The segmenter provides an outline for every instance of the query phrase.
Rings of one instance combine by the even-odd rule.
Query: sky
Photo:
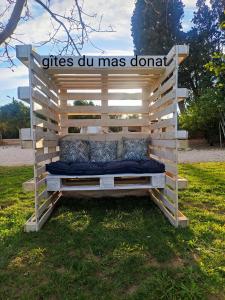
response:
[[[93,0],[84,0],[84,9],[88,14],[96,13],[100,16],[103,15],[102,28],[107,29],[111,24],[115,32],[108,33],[106,32],[100,33],[94,33],[92,36],[92,41],[100,48],[104,50],[104,55],[133,55],[133,43],[131,35],[131,27],[130,22],[134,7],[135,0]],[[28,72],[26,67],[17,60],[15,58],[16,66],[13,71],[0,62],[0,106],[4,105],[12,101],[12,97],[17,98],[17,86],[28,86]],[[20,34],[24,42],[28,44],[33,44],[38,41],[43,40],[47,37],[50,26],[49,15],[36,5],[31,5],[31,12],[34,18],[27,22],[19,24],[16,30],[16,33]],[[184,17],[182,25],[185,32],[191,27],[191,21],[195,7],[196,0],[182,0],[185,6],[184,11]],[[69,8],[73,0],[53,0],[54,11],[62,13],[65,9],[65,7]],[[100,51],[87,44],[81,54],[92,55],[100,55]],[[49,49],[47,46],[35,50],[40,54],[48,55]],[[3,10],[7,1],[3,0],[0,4],[0,12]]]

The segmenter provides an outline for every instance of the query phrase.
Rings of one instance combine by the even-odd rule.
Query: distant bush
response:
[[[30,119],[29,108],[26,106],[21,102],[14,100],[13,99],[12,103],[0,107],[0,133],[3,139],[4,138],[19,138],[19,129],[22,128],[26,128],[30,127]]]
[[[197,132],[202,132],[207,140],[209,144],[213,145],[215,143],[219,141],[219,123],[221,119],[221,112],[225,112],[225,101],[223,95],[221,91],[215,88],[216,89],[211,89],[207,90],[204,94],[194,101],[190,103],[184,113],[181,114],[179,119],[180,127],[188,131],[191,137],[193,135]]]

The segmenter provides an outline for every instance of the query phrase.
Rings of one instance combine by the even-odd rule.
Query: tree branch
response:
[[[57,17],[44,3],[39,0],[34,0],[43,7],[51,16],[51,17],[63,27],[67,34],[68,38],[78,54],[78,55],[82,55],[81,54],[76,45],[72,37],[71,36],[69,31],[63,22],[57,18]]]
[[[0,34],[0,45],[6,41],[13,33],[16,28],[21,17],[22,11],[26,2],[26,0],[19,0],[21,1],[16,1],[13,11],[9,20],[7,24],[3,30]]]

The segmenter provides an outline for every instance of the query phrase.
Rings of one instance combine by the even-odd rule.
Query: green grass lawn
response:
[[[189,188],[180,193],[181,210],[191,221],[190,227],[185,229],[174,229],[160,212],[158,208],[147,198],[134,198],[91,200],[81,200],[63,199],[60,203],[50,219],[39,233],[23,233],[23,225],[33,211],[32,193],[23,193],[21,187],[22,182],[32,177],[32,168],[28,167],[13,168],[5,167],[0,167],[0,299],[86,299],[91,300],[108,299],[144,299],[225,299],[224,289],[225,281],[225,163],[202,163],[180,166],[180,174],[189,180]]]

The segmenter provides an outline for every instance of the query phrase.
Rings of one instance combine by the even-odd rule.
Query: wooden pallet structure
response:
[[[118,174],[102,175],[80,176],[54,175],[47,175],[47,189],[49,192],[56,191],[74,191],[78,190],[83,191],[91,190],[89,191],[100,190],[111,190],[134,189],[140,189],[165,188],[165,174],[155,174],[144,173],[140,174]]]
[[[179,101],[183,101],[188,95],[188,89],[178,88],[178,71],[179,65],[188,55],[188,45],[175,45],[166,56],[167,65],[160,66],[154,65],[131,67],[132,56],[122,58],[128,63],[125,67],[115,66],[99,66],[97,63],[99,56],[87,57],[94,60],[93,67],[79,66],[78,61],[81,57],[56,57],[64,62],[69,58],[73,61],[73,66],[59,66],[54,64],[46,66],[45,62],[50,60],[51,56],[41,56],[34,51],[31,45],[21,45],[16,47],[17,58],[29,68],[29,87],[18,87],[18,97],[30,105],[31,128],[30,132],[34,157],[34,178],[35,212],[25,225],[25,231],[38,231],[46,221],[63,193],[67,191],[88,190],[97,190],[140,189],[148,189],[151,197],[174,227],[188,226],[188,219],[179,211],[178,198],[179,179],[178,174],[178,155],[179,141],[185,139],[186,133],[178,131],[177,120]],[[104,175],[84,178],[80,176],[56,176],[48,174],[44,164],[59,160],[60,151],[59,139],[66,136],[76,139],[97,140],[119,140],[123,137],[137,138],[150,137],[150,157],[164,163],[166,170],[165,174],[136,174]],[[73,105],[74,101],[92,100],[98,105]],[[143,60],[163,59],[163,56],[145,56],[137,58]],[[99,129],[98,133],[88,133],[87,128],[91,126]],[[110,61],[111,57],[105,57],[105,61]],[[123,57],[116,57],[118,61]]]

